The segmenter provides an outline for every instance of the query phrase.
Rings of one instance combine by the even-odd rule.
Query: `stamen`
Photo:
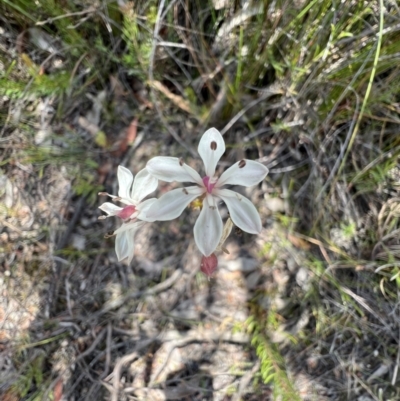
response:
[[[241,160],[238,165],[240,167],[238,168],[242,168],[245,167],[246,163],[246,161],[245,160]]]
[[[104,220],[109,216],[101,215],[103,216],[99,216],[98,219],[99,220]]]
[[[189,194],[186,188],[183,188],[182,192],[186,194],[187,196]]]
[[[212,141],[210,145],[211,150],[216,150],[217,148],[217,143],[214,141]]]
[[[207,197],[207,201],[208,199],[210,209],[215,210],[217,209],[217,207],[215,199],[212,195],[211,197]],[[211,201],[211,205],[210,203]]]
[[[99,192],[98,195],[101,196],[107,196],[113,199],[111,200],[113,201],[119,201],[124,198],[122,198],[114,195],[110,194],[106,192]]]
[[[110,231],[104,235],[104,237],[105,239],[110,238],[113,236],[114,236],[114,231]]]

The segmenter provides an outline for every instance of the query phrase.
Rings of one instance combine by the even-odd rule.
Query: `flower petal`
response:
[[[130,247],[128,251],[128,265],[130,265],[134,256],[134,241],[130,241],[132,242],[129,242],[129,247]]]
[[[222,136],[218,130],[213,127],[205,132],[199,142],[198,151],[203,161],[205,168],[206,176],[213,177],[215,173],[216,166],[219,160],[225,151],[225,144]]]
[[[169,182],[177,181],[178,182],[194,182],[202,186],[202,180],[199,174],[192,168],[183,162],[178,158],[172,157],[168,157],[158,156],[149,160],[146,167],[150,174],[158,179]]]
[[[134,234],[129,231],[125,231],[125,232],[118,233],[116,236],[115,245],[115,249],[118,261],[120,261],[128,257],[130,248],[129,243],[131,241],[133,241],[133,235]]]
[[[99,209],[103,210],[107,215],[112,216],[116,215],[118,212],[122,210],[122,208],[110,202],[106,202],[99,206]]]
[[[134,180],[131,193],[131,196],[130,196],[134,203],[138,203],[148,195],[156,190],[158,185],[158,180],[145,169],[143,169],[137,173]]]
[[[134,233],[147,222],[143,221],[130,221],[130,222],[122,224],[118,229],[114,231],[114,234],[117,235],[124,232],[131,231]]]
[[[186,206],[205,191],[205,189],[193,185],[192,187],[180,188],[169,191],[152,204],[146,214],[147,219],[162,221],[171,220],[178,217],[182,213]]]
[[[137,219],[149,222],[151,222],[155,221],[155,219],[151,219],[146,216],[146,214],[152,204],[157,201],[157,198],[151,198],[147,200],[140,203],[137,207],[137,209],[139,212]]]
[[[118,233],[116,236],[115,248],[118,261],[125,260],[123,259],[128,258],[128,264],[130,264],[134,256],[134,237],[137,229],[131,229],[126,231]]]
[[[133,180],[133,176],[131,172],[126,168],[122,166],[118,166],[118,170],[117,174],[118,178],[119,189],[118,193],[119,197],[124,198],[129,198],[130,196],[130,190]]]
[[[215,201],[210,194],[207,194],[206,198],[204,199],[202,209],[194,227],[194,238],[197,246],[202,254],[208,257],[214,252],[218,245],[222,236],[223,228],[222,218],[221,217],[217,207]]]
[[[221,175],[216,184],[216,187],[220,187],[227,184],[238,185],[246,186],[247,187],[255,185],[262,181],[268,173],[269,169],[262,164],[258,162],[250,160],[245,160],[243,159],[233,165],[229,168]]]
[[[236,192],[226,189],[214,189],[214,194],[222,199],[226,203],[232,220],[234,224],[244,231],[253,234],[257,234],[261,232],[262,226],[260,217],[255,207],[250,200]]]

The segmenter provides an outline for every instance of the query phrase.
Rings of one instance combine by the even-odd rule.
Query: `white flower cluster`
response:
[[[125,206],[119,207],[109,202],[104,203],[99,208],[108,214],[101,217],[116,216],[121,218],[123,222],[122,226],[115,231],[116,239],[116,253],[119,261],[127,258],[130,264],[134,254],[134,236],[139,227],[148,222],[172,220],[180,216],[183,211],[191,202],[200,197],[202,201],[202,208],[194,227],[194,237],[197,247],[203,255],[201,269],[206,275],[211,275],[217,266],[217,259],[214,254],[223,236],[223,223],[218,208],[218,203],[221,199],[228,208],[232,222],[243,231],[253,234],[259,234],[262,227],[259,215],[255,207],[249,200],[238,193],[221,187],[228,185],[252,186],[262,181],[268,173],[268,169],[259,162],[242,159],[229,168],[219,177],[215,176],[216,165],[225,151],[225,144],[222,136],[218,130],[211,128],[203,134],[198,147],[198,151],[203,161],[206,175],[203,177],[180,158],[157,156],[148,161],[146,168],[140,171],[134,179],[130,171],[122,166],[118,166],[118,180],[119,188],[118,197],[108,194],[113,200],[121,202]],[[172,190],[163,195],[159,199],[153,198],[142,201],[147,196],[157,189],[158,180],[170,182],[190,182],[196,185]]]

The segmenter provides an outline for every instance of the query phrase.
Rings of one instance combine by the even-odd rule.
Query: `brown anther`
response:
[[[225,248],[221,248],[221,249],[224,253],[229,255],[231,253]]]
[[[108,196],[108,193],[106,192],[100,192],[99,191],[98,196]]]
[[[110,231],[108,232],[104,235],[104,239],[105,237],[106,239],[112,237],[114,235],[114,231]]]
[[[182,191],[184,193],[187,195],[189,194],[186,188],[183,188]]]
[[[212,141],[210,145],[211,150],[216,150],[217,148],[217,143],[214,141]]]
[[[183,158],[181,158],[183,157],[179,158],[179,165],[182,166],[183,166],[184,162]]]
[[[238,168],[242,168],[245,167],[246,163],[246,162],[244,159],[240,161],[238,165],[240,167]]]

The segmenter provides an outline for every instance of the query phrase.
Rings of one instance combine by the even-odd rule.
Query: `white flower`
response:
[[[116,235],[115,244],[115,249],[118,261],[125,260],[123,259],[128,258],[128,264],[130,264],[133,258],[134,254],[134,240],[137,230],[145,224],[147,223],[143,221],[138,221],[132,222],[132,221],[124,224],[113,233],[113,235]]]
[[[244,231],[255,234],[260,233],[262,227],[259,215],[252,202],[235,191],[220,188],[228,184],[234,185],[251,186],[263,181],[269,170],[259,162],[248,160],[242,160],[236,163],[224,172],[219,178],[214,176],[217,163],[225,151],[225,145],[222,135],[214,127],[205,132],[200,141],[198,151],[204,163],[206,175],[202,178],[194,169],[184,163],[182,159],[171,157],[155,157],[148,162],[146,167],[153,176],[163,181],[193,182],[198,185],[184,188],[174,189],[162,196],[150,206],[146,213],[147,218],[163,221],[177,218],[189,203],[199,196],[204,196],[202,209],[194,227],[194,237],[199,250],[206,256],[210,256],[218,246],[223,232],[223,225],[216,201],[221,199],[226,203],[233,223]]]
[[[128,258],[128,263],[130,263],[134,254],[134,237],[136,232],[146,221],[151,222],[156,220],[146,217],[146,212],[157,199],[153,198],[143,201],[143,199],[157,188],[158,180],[145,169],[139,171],[134,180],[132,173],[123,166],[119,166],[117,175],[119,187],[118,196],[111,195],[106,193],[99,193],[111,197],[114,201],[118,201],[126,206],[120,207],[113,203],[107,202],[103,203],[99,208],[108,214],[105,216],[101,216],[100,219],[104,219],[111,216],[115,216],[120,217],[123,221],[123,225],[112,234],[117,236],[115,244],[117,257],[119,261]]]

